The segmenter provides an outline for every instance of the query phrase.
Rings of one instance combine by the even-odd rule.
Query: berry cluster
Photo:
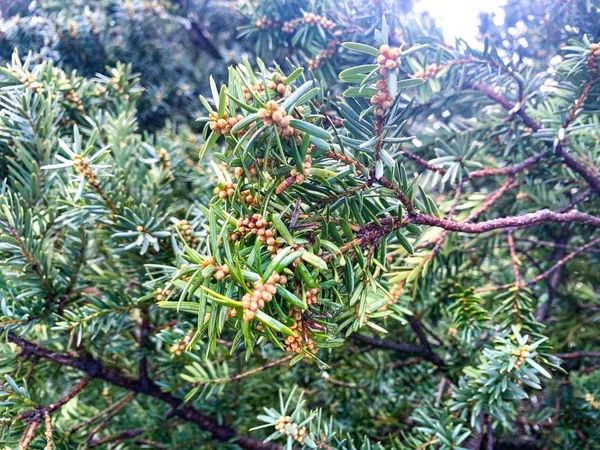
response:
[[[429,80],[428,79],[433,77],[439,72],[443,69],[443,65],[438,65],[434,63],[427,66],[422,70],[417,71],[413,75],[414,78],[421,78],[425,81]]]
[[[176,354],[174,355],[180,356],[185,350],[191,341],[192,338],[194,334],[194,330],[189,330],[187,334],[180,340],[171,345],[169,349],[171,353]]]
[[[589,48],[589,49],[595,57],[600,57],[600,43],[592,43]]]
[[[326,18],[325,16],[321,16],[313,13],[305,12],[303,15],[303,19],[306,24],[313,25],[317,25],[321,27],[326,30],[331,30],[335,27],[335,23],[331,20]]]
[[[584,397],[585,401],[589,403],[592,408],[596,410],[600,410],[600,401],[596,400],[592,394],[590,393],[586,393]]]
[[[290,175],[295,177],[295,182],[298,184],[302,184],[306,178],[311,174],[312,160],[311,155],[307,154],[303,164],[303,171],[301,174],[295,166],[290,172]],[[309,148],[307,153],[310,153],[310,149]]]
[[[242,297],[243,315],[243,320],[248,321],[254,318],[257,310],[264,308],[265,303],[270,301],[276,292],[276,284],[283,284],[287,283],[287,278],[274,272],[265,283],[258,281],[254,283],[254,288],[252,293],[247,293]]]
[[[235,193],[236,185],[231,182],[226,182],[224,183],[219,183],[214,189],[214,194],[220,198],[220,199],[224,199],[232,197]]]
[[[290,416],[282,416],[277,419],[275,425],[275,429],[281,433],[293,437],[300,445],[304,445],[304,440],[307,434],[307,430],[306,427],[299,428],[297,424],[292,422]]]
[[[259,93],[264,92],[265,88],[264,89],[264,85],[260,80],[256,83],[251,85],[250,88],[244,86],[242,89],[243,94],[247,101],[248,100],[252,100],[253,96],[252,93]]]
[[[215,114],[209,114],[209,126],[211,130],[218,134],[227,135],[230,133],[231,128],[237,124],[243,117],[239,115],[235,117],[229,117],[229,113],[224,113],[223,117],[220,117]]]
[[[294,320],[294,324],[290,328],[295,332],[296,336],[287,336],[285,340],[286,347],[286,351],[292,353],[300,353],[304,348],[314,354],[317,350],[313,340],[307,337],[304,341],[302,330],[302,313],[299,308],[292,307],[290,311],[290,317]]]
[[[279,98],[283,97],[291,92],[291,87],[284,84],[286,77],[276,72],[272,74],[271,80],[267,84],[267,88],[276,92]]]
[[[284,138],[288,138],[295,134],[296,130],[289,125],[291,118],[292,117],[287,115],[286,111],[278,105],[276,101],[271,100],[264,106],[266,107],[258,109],[258,116],[263,122],[264,126],[270,126],[275,125],[279,134]]]
[[[72,160],[74,161],[74,165],[76,172],[79,176],[85,177],[87,181],[90,185],[94,187],[99,187],[100,183],[94,170],[90,166],[90,162],[88,158],[83,157],[80,155],[73,155]]]
[[[389,71],[393,70],[397,71],[399,66],[399,60],[401,53],[400,48],[390,48],[389,45],[382,45],[379,50],[380,54],[377,59],[377,63],[380,65],[379,72],[383,77],[375,83],[378,91],[376,95],[372,96],[371,100],[371,104],[376,105],[375,114],[378,116],[383,116],[386,110],[392,107],[393,99],[389,91],[388,80],[387,76]]]
[[[75,91],[71,90],[65,94],[65,100],[69,103],[75,108],[80,111],[84,109],[82,100],[80,99]]]
[[[158,302],[162,301],[169,297],[171,295],[171,291],[167,289],[159,288],[158,287],[155,291],[155,300]]]
[[[519,368],[531,354],[529,351],[529,345],[525,345],[519,349],[513,350],[512,353],[513,356],[517,356],[517,360],[515,364],[515,368]]]

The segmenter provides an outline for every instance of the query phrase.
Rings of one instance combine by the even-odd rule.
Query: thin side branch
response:
[[[152,381],[144,385],[138,379],[132,378],[105,366],[99,361],[89,355],[84,358],[61,353],[55,353],[27,340],[21,338],[13,333],[8,333],[8,340],[21,347],[26,354],[32,354],[64,366],[75,368],[85,372],[89,377],[103,380],[114,385],[131,391],[150,396],[167,404],[174,408],[174,415],[199,426],[211,434],[213,438],[223,442],[234,442],[241,447],[250,450],[281,450],[280,446],[273,443],[264,443],[259,440],[243,435],[238,435],[235,430],[223,425],[196,409],[188,406],[182,407],[182,400],[169,393],[162,391],[160,387]]]

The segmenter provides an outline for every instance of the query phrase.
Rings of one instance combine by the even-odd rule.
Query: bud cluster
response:
[[[253,177],[257,175],[259,168],[264,165],[265,159],[261,157],[257,157],[256,162],[251,162],[248,167],[248,173]],[[234,173],[237,178],[244,178],[244,171],[242,167],[234,167]],[[267,162],[267,167],[272,169],[273,165],[273,159],[269,159]],[[265,178],[266,176],[268,180],[268,173],[265,173]]]
[[[73,90],[69,90],[65,95],[65,100],[69,103],[73,105],[77,110],[81,111],[84,109],[82,100],[78,97],[77,93]]]
[[[600,43],[592,43],[589,48],[590,52],[591,52],[588,57],[587,65],[588,71],[594,74],[598,74],[598,62],[600,59]]]
[[[175,343],[171,345],[169,349],[171,353],[176,354],[174,355],[180,356],[185,350],[191,341],[194,334],[194,330],[189,330],[188,332],[182,339]]]
[[[309,305],[315,304],[319,302],[318,294],[319,292],[319,288],[313,288],[307,291],[306,292],[306,304]]]
[[[220,198],[220,199],[224,199],[232,197],[235,193],[236,186],[234,183],[230,182],[225,182],[227,183],[221,183],[214,188],[214,194]]]
[[[401,52],[400,48],[390,48],[389,45],[382,45],[379,50],[380,54],[377,58],[377,62],[380,66],[379,71],[383,78],[376,82],[376,87],[378,91],[376,95],[372,96],[371,100],[371,104],[376,105],[375,114],[378,116],[384,116],[385,110],[391,108],[393,103],[393,99],[389,91],[388,80],[387,75],[390,70],[398,70]]]
[[[279,98],[283,97],[291,92],[291,87],[284,84],[286,77],[276,72],[272,73],[272,81],[267,82],[267,88],[277,92]]]
[[[329,42],[326,48],[320,50],[315,58],[310,59],[308,63],[308,70],[315,70],[322,66],[325,60],[332,57],[335,53],[338,45],[338,43],[335,39]]]
[[[259,213],[237,220],[237,229],[238,233],[233,233],[229,236],[233,242],[239,239],[239,234],[256,234],[258,241],[267,245],[267,251],[273,255],[275,255],[278,251],[279,244],[276,240],[275,235],[275,230],[271,228],[268,228],[268,223]]]
[[[380,308],[381,311],[385,311],[391,306],[395,304],[404,291],[404,283],[402,282],[397,283],[390,289],[386,304]]]
[[[258,171],[254,163],[251,163],[249,167],[248,168],[248,172],[249,172],[251,176],[256,176],[258,172]],[[242,178],[244,175],[244,171],[242,167],[235,167],[234,172],[235,176],[238,178]]]
[[[311,174],[312,160],[311,155],[307,154],[303,164],[303,171],[301,174],[295,166],[291,171],[290,175],[295,177],[295,182],[298,184],[302,184],[306,178]],[[310,149],[309,148],[307,153],[310,153]]]
[[[291,247],[291,253],[292,253],[305,248],[302,245],[294,243]],[[302,262],[302,258],[298,257],[297,259],[292,262],[292,266],[295,267],[300,263]],[[271,258],[274,258],[279,252],[283,250],[284,249],[278,248],[277,248],[274,253],[275,254],[272,254]]]
[[[39,93],[43,92],[43,86],[41,83],[37,82],[35,78],[31,75],[24,75],[21,77],[19,77],[19,81],[25,86],[23,87],[29,88],[33,90],[37,93]],[[17,76],[17,72],[13,69],[11,69],[11,73],[16,76]]]
[[[258,83],[252,84],[249,88],[245,86],[242,89],[243,94],[246,99],[251,101],[253,97],[252,93],[259,93],[264,92],[265,88],[264,89],[264,84],[260,81],[256,82]]]
[[[518,368],[525,362],[526,358],[530,356],[531,354],[529,351],[529,345],[525,345],[519,349],[513,350],[512,353],[513,356],[517,356],[517,360],[514,367]]]
[[[275,425],[275,429],[281,433],[293,437],[300,445],[304,445],[304,440],[307,434],[307,430],[306,427],[299,428],[297,424],[292,422],[290,416],[282,416],[277,419]]]
[[[159,164],[161,168],[169,172],[171,168],[171,164],[169,155],[167,151],[163,148],[160,148],[158,152],[157,156],[159,160]]]
[[[157,288],[155,291],[155,300],[158,302],[162,301],[169,297],[171,294],[171,290],[161,288]]]
[[[70,20],[68,23],[69,35],[73,38],[77,37],[78,33],[78,28],[77,24],[74,20]]]
[[[229,307],[226,313],[226,320],[228,320],[233,317],[236,317],[237,315],[237,309],[232,307],[230,309]]]
[[[214,265],[215,263],[216,262],[214,257],[212,256],[206,256],[203,260],[201,264],[204,267],[206,267]]]
[[[422,70],[417,71],[413,75],[414,78],[421,78],[425,81],[429,80],[428,79],[433,77],[442,70],[444,66],[443,65],[439,65],[434,63],[429,65]]]
[[[243,218],[238,219],[237,224],[237,230],[242,234],[248,234],[246,233],[256,234],[260,242],[266,242],[267,237],[273,237],[272,231],[267,228],[268,224],[267,220],[263,218],[260,214],[255,214],[250,216]]]
[[[193,229],[187,220],[183,219],[176,222],[176,226],[186,243],[191,244],[195,246],[199,243],[200,239],[199,237],[193,235]]]
[[[292,353],[300,353],[304,348],[314,354],[317,350],[313,340],[307,337],[304,341],[302,326],[302,313],[299,308],[293,307],[290,310],[290,317],[294,320],[294,324],[290,328],[295,332],[296,336],[287,336],[285,340],[286,347],[286,351]]]
[[[242,200],[249,206],[257,205],[258,203],[258,199],[252,196],[251,191],[249,190],[245,190],[240,193],[241,195]]]
[[[257,310],[264,308],[265,303],[271,301],[276,292],[276,284],[283,284],[287,283],[287,278],[274,272],[265,283],[258,281],[254,283],[254,288],[252,292],[246,294],[242,297],[243,315],[243,320],[248,321],[254,318]]]
[[[289,124],[292,117],[288,115],[285,110],[278,105],[276,101],[271,100],[264,106],[266,107],[258,109],[258,116],[263,122],[264,126],[270,126],[275,125],[279,134],[284,138],[288,138],[295,134],[295,129],[290,126]]]
[[[240,114],[235,117],[229,117],[229,113],[224,113],[223,117],[219,117],[218,115],[214,114],[209,114],[209,126],[211,130],[218,134],[227,135],[229,134],[232,127],[236,125],[238,121],[242,120],[243,117]]]
[[[600,410],[600,401],[596,400],[594,396],[590,393],[586,393],[584,397],[585,401],[594,409],[596,410]]]
[[[290,34],[294,32],[299,21],[298,19],[294,19],[292,20],[283,22],[282,27],[282,32],[285,33]]]
[[[335,27],[335,23],[331,20],[326,18],[325,16],[321,16],[310,12],[305,12],[303,15],[303,19],[306,24],[313,25],[317,25],[321,27],[326,30],[331,30]]]
[[[99,34],[100,30],[96,22],[93,18],[90,10],[86,9],[83,14],[86,19],[87,19],[93,34]]]
[[[255,22],[255,26],[259,29],[266,29],[272,27],[274,23],[272,19],[265,17],[259,17]]]
[[[214,278],[218,281],[219,281],[223,280],[226,276],[230,274],[230,270],[228,266],[226,265],[222,265],[224,266],[217,266],[217,268],[214,274]]]
[[[80,155],[73,155],[72,160],[74,161],[74,165],[76,172],[79,176],[85,177],[87,181],[90,185],[94,187],[99,187],[100,183],[94,170],[90,167],[90,163],[89,159]]]

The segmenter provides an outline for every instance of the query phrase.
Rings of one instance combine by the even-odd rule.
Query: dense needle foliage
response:
[[[361,449],[600,448],[600,319],[599,274],[600,46],[594,20],[599,5],[584,0],[549,8],[562,32],[543,41],[544,23],[529,19],[544,2],[508,2],[508,25],[527,19],[531,29],[527,46],[508,45],[509,29],[488,29],[491,35],[475,48],[460,40],[448,46],[431,20],[411,14],[411,2],[347,0],[214,2],[210,7],[191,1],[73,2],[70,10],[48,0],[27,8],[17,2],[3,10],[1,53],[16,45],[0,74],[0,211],[0,441],[6,449],[150,448]],[[207,25],[208,17],[227,17],[220,31]],[[195,45],[207,54],[188,61]],[[192,83],[184,96],[177,83]]]

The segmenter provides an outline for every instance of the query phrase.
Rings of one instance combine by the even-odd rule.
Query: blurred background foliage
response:
[[[208,75],[223,82],[229,65],[241,62],[243,58],[258,56],[265,60],[311,69],[326,87],[336,83],[338,71],[357,62],[355,55],[339,51],[339,43],[369,36],[380,24],[372,20],[387,11],[392,19],[391,27],[396,28],[396,44],[412,45],[416,39],[419,43],[436,42],[442,38],[441,31],[427,14],[417,16],[411,11],[416,0],[353,0],[345,2],[229,0],[99,0],[92,2],[81,0],[5,0],[0,6],[0,61],[9,61],[14,48],[18,48],[21,56],[32,50],[36,62],[51,60],[66,71],[77,70],[79,75],[88,77],[103,72],[118,61],[132,64],[133,71],[140,74],[144,91],[138,108],[138,118],[143,129],[156,130],[164,126],[166,119],[178,123],[188,123],[200,114],[196,95],[208,92]],[[580,39],[586,32],[592,40],[600,34],[600,14],[594,0],[507,0],[500,18],[495,12],[481,12],[479,31],[481,36],[489,36],[494,45],[519,64],[543,64],[570,39]],[[333,26],[329,29],[304,23],[302,19],[307,12],[328,17]]]

